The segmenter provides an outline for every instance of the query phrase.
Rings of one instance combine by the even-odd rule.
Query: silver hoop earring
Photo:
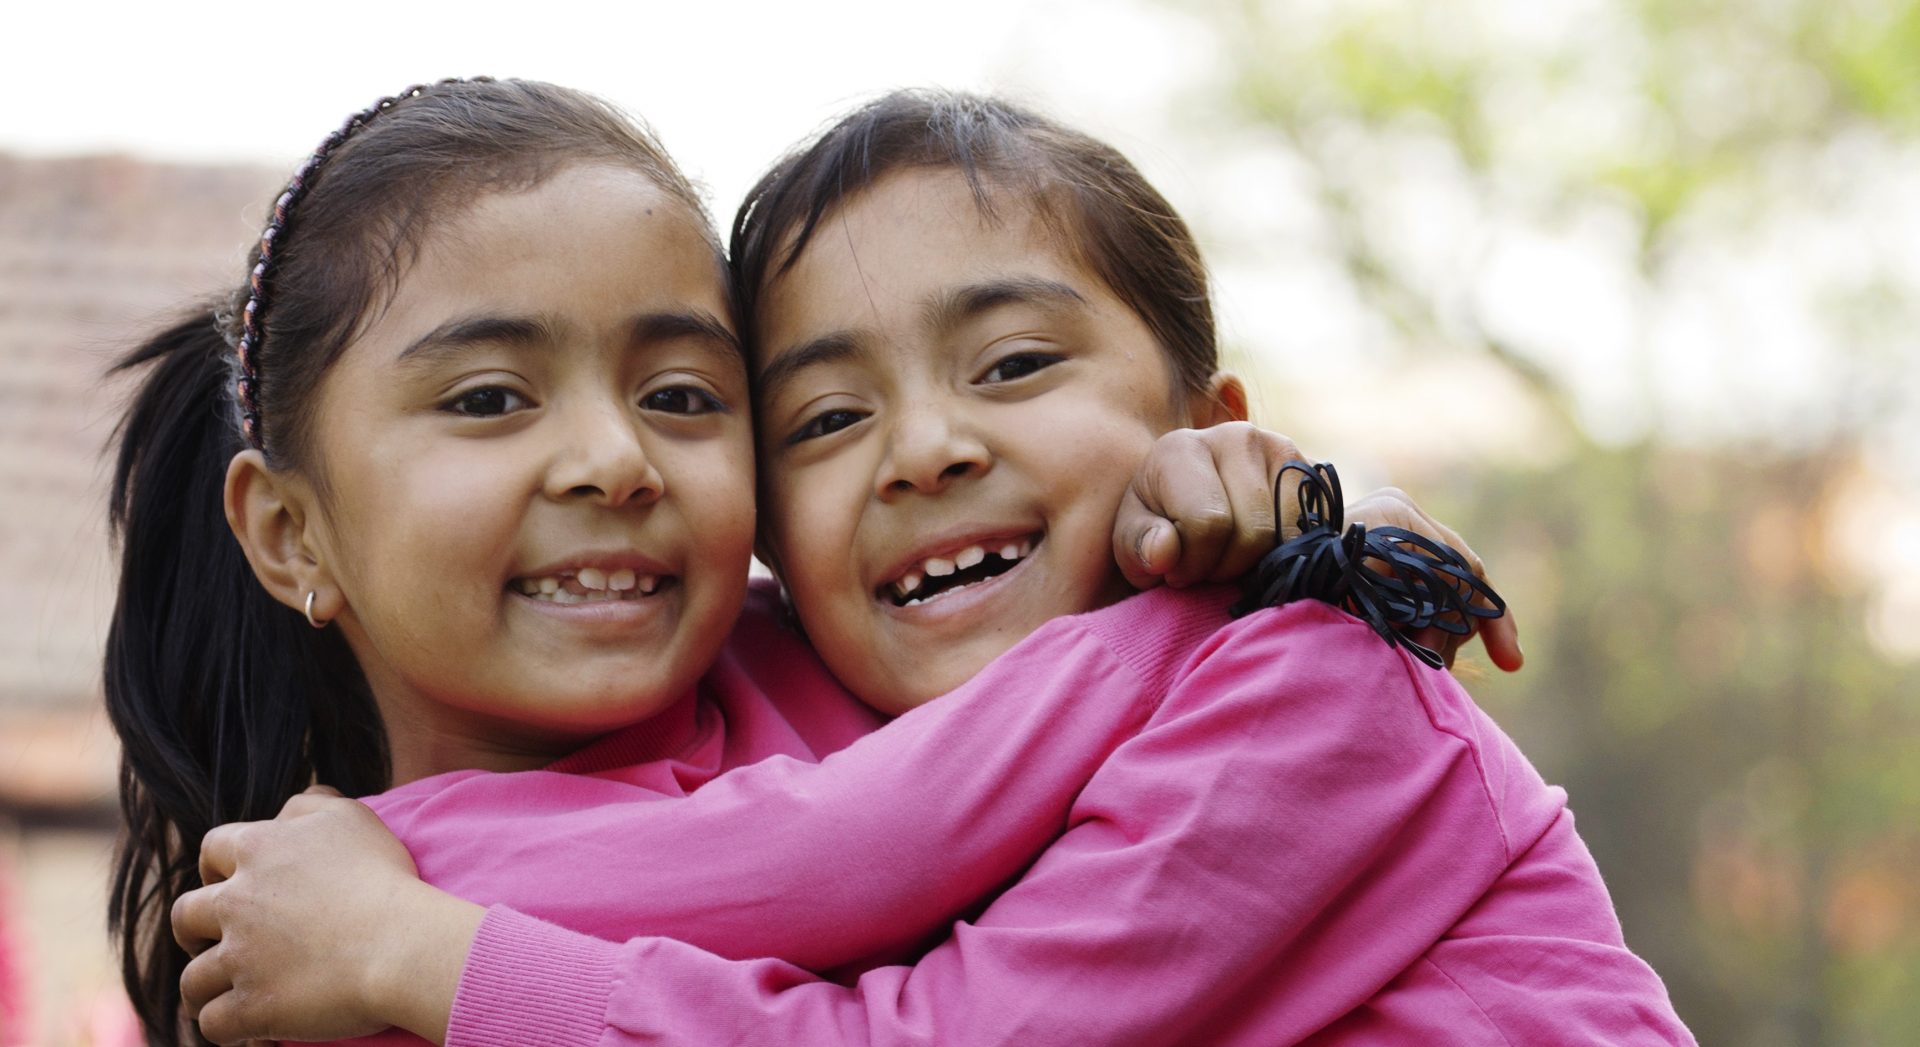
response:
[[[314,612],[314,606],[316,598],[316,591],[310,590],[306,595],[304,606],[304,614],[309,625],[316,629],[325,629],[326,623],[316,619]]]

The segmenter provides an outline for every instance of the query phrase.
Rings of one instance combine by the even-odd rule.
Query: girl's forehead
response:
[[[472,298],[527,298],[577,290],[621,290],[633,296],[724,294],[724,272],[704,218],[639,172],[605,165],[574,165],[525,190],[485,194],[423,238],[418,258],[399,278],[398,292]]]
[[[472,256],[482,247],[505,253],[519,246],[526,252],[586,259],[622,247],[625,238],[671,230],[699,243],[710,255],[719,250],[707,217],[658,184],[647,173],[628,166],[602,162],[570,162],[526,188],[481,191],[450,212],[422,239],[426,249]]]
[[[908,319],[903,310],[921,309],[947,291],[984,280],[1030,276],[1102,291],[1098,279],[1083,266],[1036,204],[1008,188],[991,189],[984,200],[961,171],[944,168],[902,170],[889,174],[827,213],[787,270],[775,276],[758,299],[758,320],[769,351],[778,351],[781,331],[844,321],[848,317]]]
[[[679,315],[733,335],[726,276],[700,216],[638,172],[602,165],[577,165],[525,190],[485,194],[423,238],[416,256],[399,272],[389,301],[377,310],[357,340],[378,357],[400,360],[410,347],[451,330],[510,329],[513,325],[594,338],[619,336],[645,315]]]

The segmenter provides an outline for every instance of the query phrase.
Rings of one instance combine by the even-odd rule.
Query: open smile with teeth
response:
[[[929,557],[910,567],[902,576],[882,586],[878,595],[898,607],[909,607],[933,600],[1004,573],[1031,555],[1039,540],[1035,534],[971,545],[937,556]]]
[[[520,577],[509,583],[513,590],[537,601],[561,604],[576,604],[640,599],[653,594],[671,584],[673,578],[654,575],[641,575],[630,569],[603,570],[584,566],[576,570],[538,577]]]

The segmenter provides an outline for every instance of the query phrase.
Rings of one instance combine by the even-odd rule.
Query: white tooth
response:
[[[651,594],[658,588],[659,580],[657,576],[649,575],[638,576],[636,584],[640,592],[644,594]]]
[[[983,561],[986,554],[983,548],[976,545],[960,551],[955,558],[955,566],[960,569],[966,569],[977,565]]]
[[[551,596],[553,602],[564,604],[575,604],[584,602],[587,597],[573,594],[570,590],[558,589]]]
[[[552,595],[560,591],[560,583],[558,578],[553,576],[546,576],[538,580],[538,590],[543,594]]]
[[[1019,544],[1010,541],[999,550],[999,555],[1002,559],[1010,561],[1020,558]]]
[[[607,577],[606,573],[598,569],[583,566],[576,574],[576,578],[582,587],[591,590],[604,590],[607,586]]]
[[[607,578],[607,584],[610,589],[623,592],[633,589],[636,583],[636,573],[630,569],[619,569],[610,573]]]
[[[954,573],[955,567],[953,561],[937,558],[929,558],[923,564],[925,575],[933,577],[944,577]]]
[[[919,589],[924,579],[920,573],[910,572],[895,583],[896,593],[901,596],[908,596]]]
[[[916,598],[908,600],[904,606],[916,606],[926,602],[925,598]]]

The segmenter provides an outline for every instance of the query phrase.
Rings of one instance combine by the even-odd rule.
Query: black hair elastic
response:
[[[261,375],[259,349],[265,333],[264,320],[273,276],[276,243],[286,231],[292,210],[305,196],[318,171],[339,146],[373,120],[404,101],[414,98],[435,87],[467,82],[461,78],[447,78],[436,82],[413,85],[350,116],[339,128],[327,136],[296,170],[274,204],[268,223],[259,240],[247,282],[248,297],[240,314],[240,330],[234,346],[239,370],[233,391],[239,409],[242,433],[250,447],[263,450],[265,445],[260,400]],[[491,78],[477,77],[470,82],[489,82]]]
[[[1458,551],[1400,527],[1369,528],[1358,522],[1343,528],[1344,503],[1338,474],[1330,463],[1312,464],[1298,460],[1285,463],[1275,481],[1275,506],[1279,508],[1282,484],[1288,471],[1302,474],[1298,497],[1302,533],[1268,552],[1242,583],[1243,599],[1232,609],[1235,616],[1305,598],[1323,601],[1367,622],[1387,643],[1400,645],[1430,667],[1441,668],[1443,656],[1413,639],[1414,633],[1433,626],[1457,637],[1471,633],[1471,619],[1496,619],[1505,613],[1506,603],[1483,579],[1479,578]]]

